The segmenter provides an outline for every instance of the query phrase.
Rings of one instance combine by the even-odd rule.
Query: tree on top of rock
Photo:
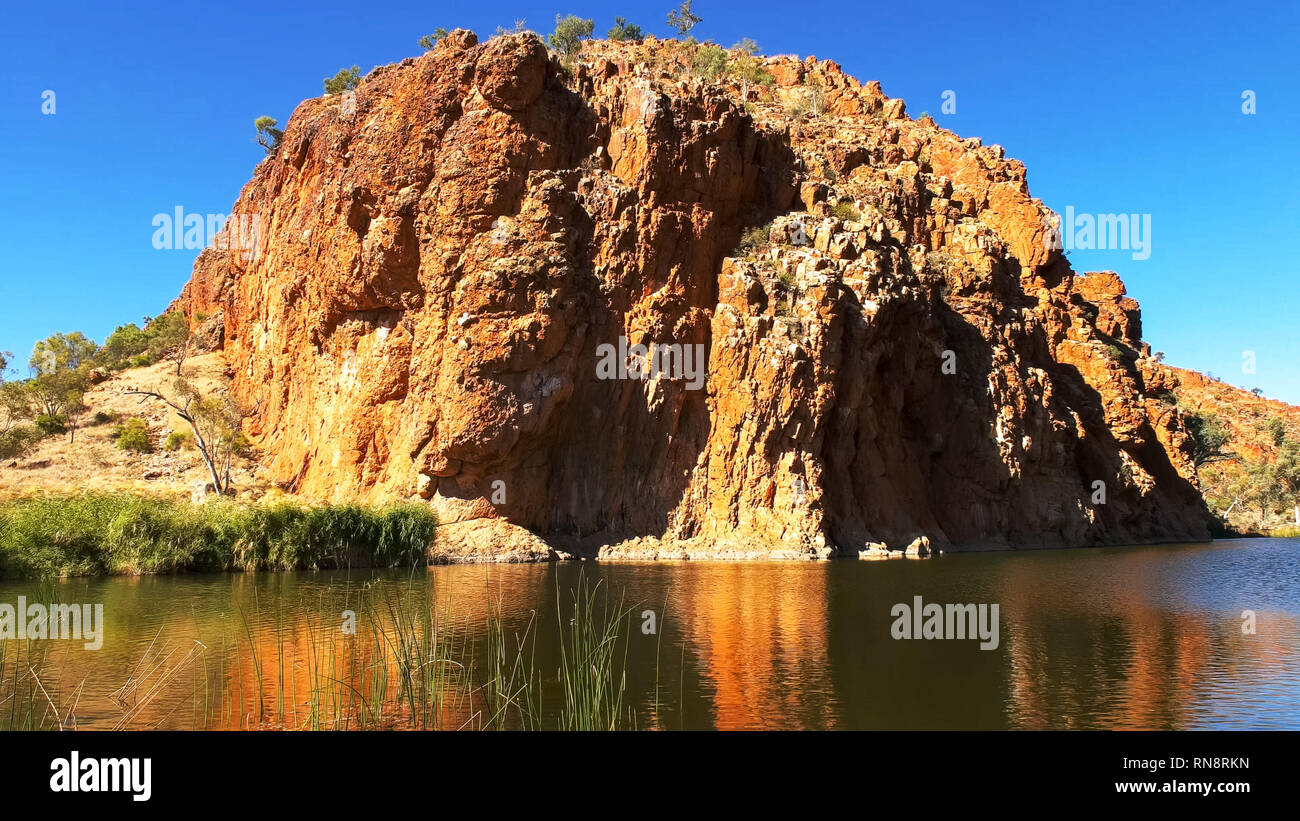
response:
[[[754,40],[746,38],[732,48],[740,53],[735,59],[732,71],[739,77],[742,83],[742,100],[747,100],[749,85],[752,83],[758,85],[770,85],[775,83],[775,77],[763,66],[763,59],[757,55],[758,45]]]
[[[438,40],[445,38],[448,34],[447,29],[438,26],[432,34],[423,36],[419,39],[418,44],[427,51],[434,49]]]
[[[643,33],[641,29],[638,25],[627,23],[626,18],[620,16],[616,18],[614,27],[610,29],[607,35],[608,39],[616,41],[639,41],[643,39]]]
[[[678,9],[669,12],[667,16],[667,24],[685,38],[698,23],[702,22],[702,18],[694,14],[691,8],[693,0],[684,0]]]
[[[327,95],[337,95],[356,88],[360,84],[361,76],[359,66],[355,65],[348,69],[342,69],[333,77],[324,79],[324,90]]]
[[[548,36],[548,43],[551,49],[560,53],[568,58],[577,54],[581,47],[581,41],[593,35],[594,28],[594,21],[589,19],[585,20],[574,15],[568,15],[564,17],[557,15],[555,32]]]

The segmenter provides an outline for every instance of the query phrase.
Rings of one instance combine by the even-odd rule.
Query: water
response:
[[[56,602],[103,602],[106,625],[103,649],[91,651],[72,641],[33,642],[27,663],[15,664],[22,647],[8,643],[0,688],[0,728],[20,724],[24,710],[50,720],[54,704],[68,727],[305,727],[325,648],[364,646],[348,675],[373,676],[376,635],[368,622],[375,610],[358,609],[359,635],[342,639],[342,612],[370,601],[428,598],[457,638],[460,669],[486,670],[489,613],[497,607],[509,645],[520,635],[533,636],[542,727],[555,727],[564,708],[557,601],[567,602],[581,573],[629,607],[617,667],[626,670],[625,726],[662,728],[779,729],[1062,728],[1079,729],[1300,728],[1300,540],[1256,539],[1201,544],[1084,550],[957,554],[926,560],[741,563],[467,565],[408,570],[79,579],[55,583]],[[891,607],[919,595],[933,603],[998,603],[1000,615],[999,646],[981,651],[978,641],[893,639]],[[443,727],[473,726],[483,707],[465,699],[444,710]],[[41,596],[36,584],[0,582],[0,604]],[[1255,611],[1255,634],[1242,633],[1245,610]],[[40,688],[23,688],[27,667],[35,668]]]

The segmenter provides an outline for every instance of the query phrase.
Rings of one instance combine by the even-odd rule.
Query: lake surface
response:
[[[346,716],[350,708],[327,703],[339,693],[389,693],[401,705],[402,642],[429,633],[410,613],[434,613],[451,652],[436,664],[469,691],[491,669],[493,613],[508,647],[528,647],[528,665],[537,675],[535,724],[558,727],[566,705],[561,669],[573,593],[582,578],[611,612],[623,613],[614,661],[623,686],[621,726],[666,729],[786,729],[1069,728],[1073,729],[1300,728],[1300,539],[1249,539],[1190,545],[948,555],[928,560],[735,563],[464,565],[400,571],[348,571],[77,579],[47,584],[0,582],[0,605],[19,599],[104,604],[103,648],[86,651],[80,641],[5,642],[0,690],[0,728],[62,723],[80,728],[254,728],[322,726],[321,715]],[[979,639],[895,639],[893,608],[917,597],[934,604],[998,604],[997,649],[981,650]],[[482,726],[485,707],[472,694],[438,704],[440,728]],[[357,614],[356,636],[344,630],[347,609]],[[1254,611],[1254,634],[1243,633],[1243,611]],[[381,719],[402,727],[400,708]]]

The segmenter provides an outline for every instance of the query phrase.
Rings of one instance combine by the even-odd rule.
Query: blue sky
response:
[[[728,44],[751,36],[767,54],[790,53],[834,59],[861,80],[880,80],[885,91],[958,133],[1001,145],[1028,166],[1031,191],[1058,212],[1151,214],[1151,258],[1136,261],[1128,251],[1075,251],[1070,258],[1078,270],[1117,270],[1143,307],[1145,338],[1172,363],[1213,373],[1227,381],[1300,405],[1300,332],[1295,321],[1297,212],[1300,205],[1300,8],[1293,2],[1048,3],[892,2],[744,3],[696,0],[697,36]],[[250,123],[264,113],[286,122],[298,101],[322,93],[321,79],[354,62],[364,70],[420,53],[415,40],[439,26],[471,28],[484,37],[522,17],[533,30],[550,31],[557,11],[595,18],[598,34],[608,30],[616,13],[662,36],[671,2],[453,3],[424,2],[76,3],[9,4],[0,40],[0,350],[12,350],[24,364],[34,342],[56,331],[81,330],[99,341],[116,325],[160,312],[187,280],[196,251],[153,249],[153,215],[173,212],[226,213],[261,155]],[[55,91],[55,114],[41,114],[43,91]],[[1256,114],[1241,113],[1244,90],[1255,92]],[[956,92],[956,113],[942,113],[945,90]],[[1242,373],[1244,351],[1254,351],[1257,373]]]

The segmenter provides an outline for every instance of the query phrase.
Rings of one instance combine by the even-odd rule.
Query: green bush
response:
[[[609,30],[607,35],[608,39],[616,41],[639,41],[643,39],[643,33],[641,28],[637,25],[628,23],[624,17],[616,17],[615,26]]]
[[[696,51],[693,62],[693,68],[696,74],[708,80],[714,80],[726,73],[728,56],[726,50],[715,44],[709,43],[703,43]]]
[[[34,426],[26,425],[17,425],[12,428],[0,434],[0,458],[9,459],[23,456],[43,438],[43,434]]]
[[[37,416],[34,420],[35,427],[45,436],[65,433],[67,430],[67,419],[61,414],[53,414],[45,413]]]
[[[830,210],[832,216],[845,221],[858,221],[862,218],[859,211],[853,203],[848,201],[842,201],[834,205]]]
[[[1190,435],[1188,446],[1194,465],[1199,466],[1227,458],[1222,449],[1230,440],[1231,436],[1217,415],[1209,412],[1194,412],[1184,416],[1184,423]]]
[[[435,535],[436,517],[426,506],[404,502],[381,507],[342,505],[311,508],[287,502],[261,505],[222,499],[199,505],[127,494],[93,494],[38,496],[0,503],[0,577],[29,577],[176,572],[186,570],[277,570],[409,565],[422,562]]]
[[[119,425],[114,431],[117,445],[122,450],[139,453],[149,453],[153,451],[153,446],[149,436],[147,425],[143,419],[137,418],[132,418]]]
[[[188,448],[192,446],[194,441],[192,434],[184,431],[174,431],[169,434],[164,443],[163,449],[168,452],[174,452],[184,448]]]
[[[119,417],[118,413],[102,411],[98,411],[92,416],[93,424],[100,425],[117,421]]]
[[[1286,439],[1286,430],[1284,422],[1279,417],[1271,417],[1267,424],[1267,429],[1270,438],[1274,446],[1280,447]]]
[[[548,43],[551,49],[570,59],[580,51],[582,41],[591,36],[594,30],[594,21],[589,19],[585,20],[574,15],[568,15],[564,17],[557,15],[555,32],[548,36]]]
[[[361,76],[359,66],[355,65],[348,69],[340,69],[335,76],[324,80],[324,90],[327,95],[336,95],[357,88],[361,80]]]
[[[149,335],[133,323],[118,327],[105,341],[95,356],[96,363],[109,370],[119,370],[129,367],[134,359],[149,349]]]
[[[770,242],[771,223],[754,227],[744,232],[737,247],[737,255],[744,255],[758,251],[768,246]]]
[[[443,39],[448,35],[448,31],[444,27],[439,27],[430,35],[422,36],[418,41],[418,45],[427,51],[432,50],[436,47],[437,41]]]

